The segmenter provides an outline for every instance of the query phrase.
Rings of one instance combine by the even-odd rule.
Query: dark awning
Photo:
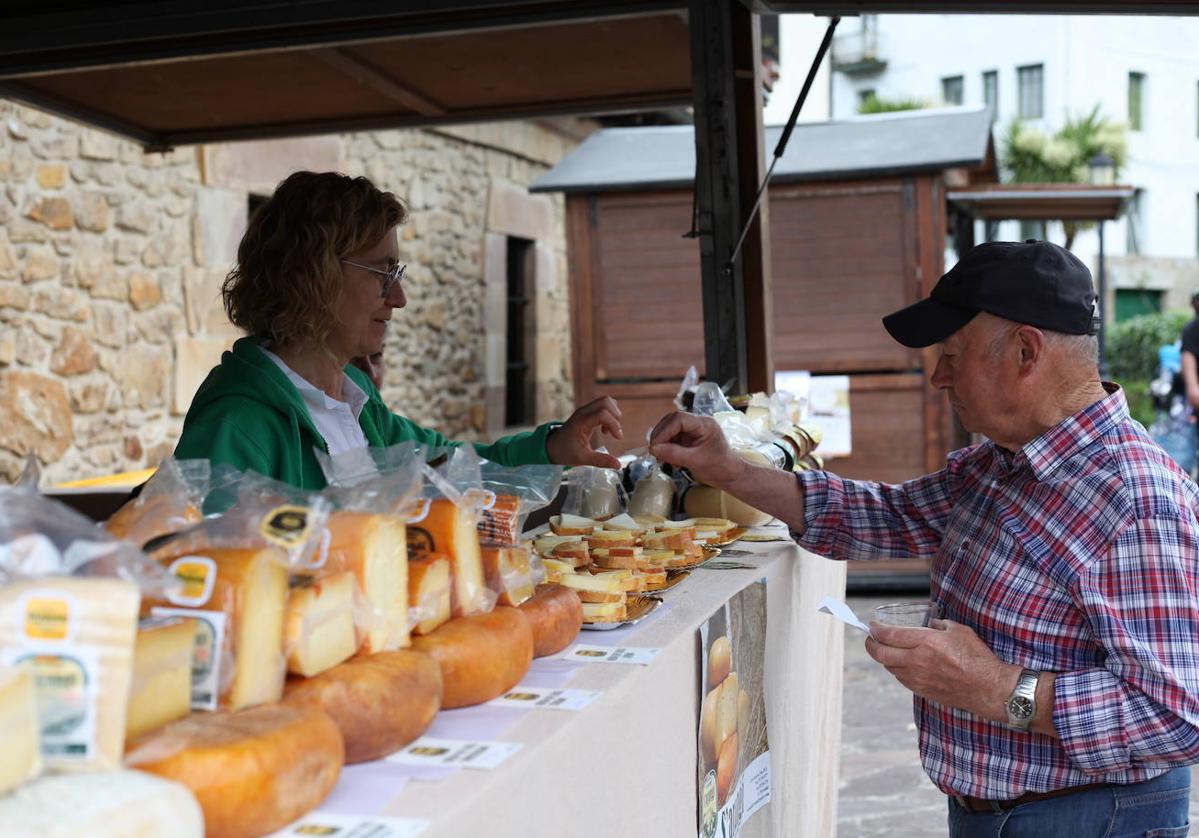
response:
[[[127,135],[151,147],[203,142],[498,119],[690,106],[692,84],[686,3],[621,0],[593,3],[564,0],[516,3],[359,0],[236,3],[226,0],[70,4],[43,0],[0,18],[0,95]]]
[[[1114,220],[1122,215],[1125,204],[1134,194],[1134,187],[1123,185],[1099,186],[1069,183],[1045,183],[1041,184],[982,184],[968,189],[950,190],[947,195],[948,202],[975,218],[990,220],[1054,220],[1087,221]]]

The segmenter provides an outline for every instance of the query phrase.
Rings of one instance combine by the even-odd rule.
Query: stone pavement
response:
[[[934,838],[947,835],[945,798],[928,779],[919,762],[911,705],[911,694],[865,653],[861,632],[846,628],[841,761],[838,814],[838,837],[845,838]],[[885,602],[920,598],[918,594],[899,593],[887,596],[849,596],[848,603],[866,621],[874,607]],[[1193,769],[1191,820],[1199,823],[1199,773]]]

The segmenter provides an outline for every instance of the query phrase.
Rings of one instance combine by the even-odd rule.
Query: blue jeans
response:
[[[948,800],[948,821],[950,838],[1179,838],[1188,834],[1190,769],[1182,766],[1152,779],[1128,786],[1111,786],[1025,803],[1005,812],[974,813],[964,808],[952,796]]]

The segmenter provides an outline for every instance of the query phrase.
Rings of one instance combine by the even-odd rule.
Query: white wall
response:
[[[764,109],[764,124],[769,125],[781,125],[785,124],[795,103],[828,24],[828,19],[804,14],[789,14],[779,16],[780,37],[780,73]],[[799,118],[800,122],[827,121],[830,116],[830,67],[827,55],[818,72]],[[767,149],[767,155],[773,153],[773,149]]]
[[[855,79],[838,72],[833,74],[832,117],[843,118],[856,113],[859,91],[873,88],[881,98],[919,98],[939,104],[942,76],[964,75],[964,105],[983,103],[982,72],[999,70],[999,111],[995,134],[998,150],[1005,129],[1017,112],[1017,66],[1044,64],[1044,118],[1034,123],[1051,132],[1069,117],[1085,114],[1098,102],[1104,114],[1120,121],[1127,121],[1129,71],[1147,74],[1143,131],[1129,133],[1129,160],[1120,180],[1145,190],[1142,220],[1141,252],[1147,256],[1193,258],[1197,255],[1199,169],[1199,17],[890,15],[878,17],[881,52],[889,65],[881,75]],[[1124,253],[1126,240],[1125,221],[1107,224],[1106,243],[1109,253]],[[1099,246],[1096,233],[1081,234],[1074,243],[1077,254],[1093,263]],[[1000,238],[1017,238],[1016,223],[1001,225]],[[847,17],[838,28],[850,32],[861,22]],[[1050,226],[1050,237],[1061,242],[1061,231]]]

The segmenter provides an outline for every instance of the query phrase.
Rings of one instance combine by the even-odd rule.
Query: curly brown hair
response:
[[[322,343],[332,331],[343,282],[340,259],[374,245],[407,217],[407,209],[394,194],[377,189],[366,177],[352,177],[338,173],[300,171],[288,176],[253,214],[238,247],[237,264],[224,280],[221,295],[230,322],[248,333],[281,345]]]

